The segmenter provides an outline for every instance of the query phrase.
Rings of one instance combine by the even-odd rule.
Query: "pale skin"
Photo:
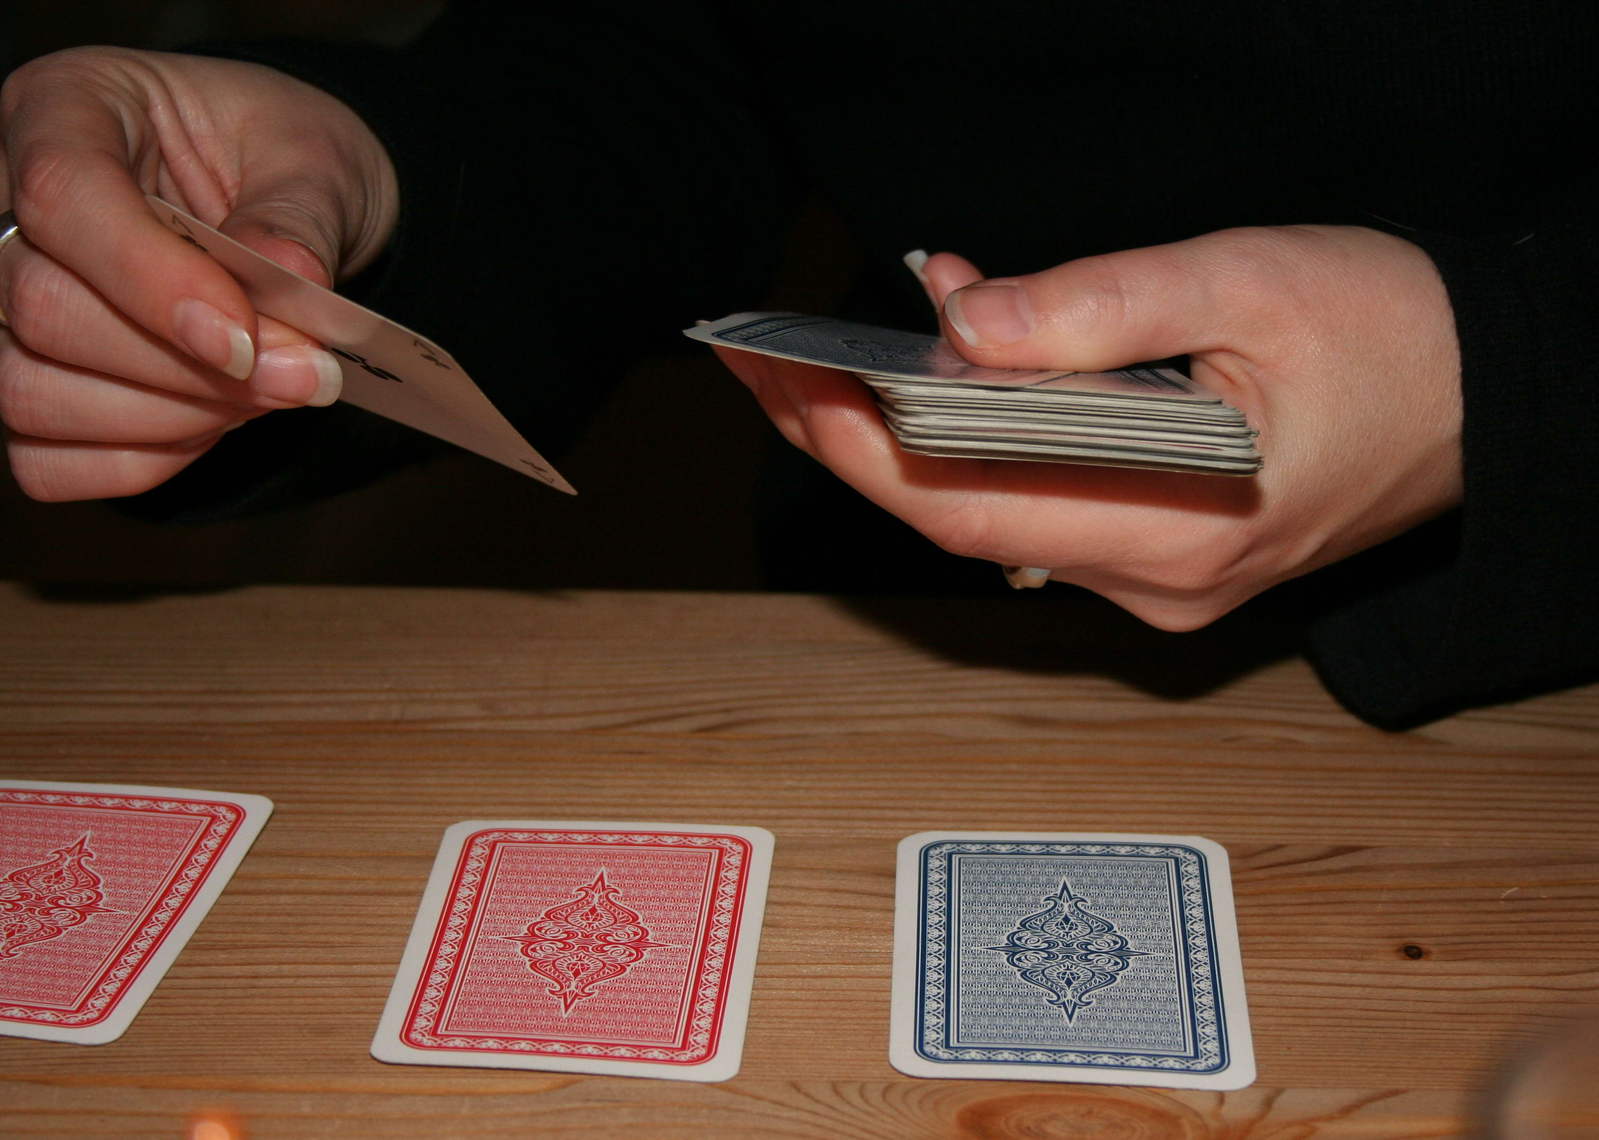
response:
[[[0,413],[11,471],[25,494],[51,501],[127,496],[160,485],[211,447],[226,431],[268,411],[331,403],[340,392],[337,361],[299,332],[257,314],[228,273],[158,223],[143,196],[155,193],[320,285],[357,270],[380,251],[394,225],[399,200],[393,170],[381,145],[355,114],[331,96],[270,69],[239,62],[107,48],[83,48],[41,58],[12,73],[0,98],[0,207],[13,209],[23,233],[0,253],[0,307],[11,328],[0,330]]]
[[[1416,245],[1366,228],[1301,226],[1236,230],[1071,262],[1029,276],[985,281],[976,266],[948,252],[926,262],[924,276],[950,342],[973,362],[1000,367],[1094,370],[1187,353],[1196,375],[1244,411],[1258,430],[1266,468],[1252,480],[1080,466],[918,457],[897,449],[864,386],[845,374],[747,354],[723,354],[784,434],[867,496],[953,553],[1008,565],[1048,567],[1055,579],[1085,585],[1163,629],[1195,629],[1275,584],[1375,545],[1449,509],[1461,496],[1459,360],[1451,307],[1433,264]],[[0,96],[0,208],[13,208],[25,233],[0,254],[0,403],[12,473],[26,493],[48,501],[133,495],[168,480],[236,425],[268,412],[336,398],[332,358],[297,332],[258,315],[226,272],[155,221],[142,196],[155,192],[297,272],[323,284],[360,268],[387,242],[399,208],[394,173],[377,139],[344,104],[302,83],[255,64],[93,47],[47,56],[15,72]]]

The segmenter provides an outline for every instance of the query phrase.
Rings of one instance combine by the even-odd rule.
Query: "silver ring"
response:
[[[7,210],[0,213],[0,254],[2,254],[7,244],[20,233],[13,211]],[[9,327],[9,323],[3,310],[0,308],[0,327]]]
[[[1014,589],[1040,588],[1050,580],[1051,570],[1039,567],[1003,566],[1002,570],[1009,585]]]

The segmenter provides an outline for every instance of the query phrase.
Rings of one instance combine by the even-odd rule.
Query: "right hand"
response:
[[[331,403],[340,391],[337,361],[305,335],[256,313],[238,284],[219,264],[163,227],[143,197],[155,193],[294,272],[324,286],[361,268],[381,251],[395,224],[399,197],[393,168],[380,142],[349,108],[324,92],[264,66],[221,59],[96,47],[73,49],[38,59],[13,72],[0,93],[0,207],[13,209],[22,232],[0,252],[0,307],[10,328],[0,328],[0,409],[12,473],[26,495],[54,501],[133,495],[161,484],[206,451],[229,429],[270,410]]]

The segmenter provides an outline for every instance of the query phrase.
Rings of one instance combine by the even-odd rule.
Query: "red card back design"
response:
[[[740,835],[657,831],[527,831],[490,828],[465,837],[426,962],[402,1026],[400,1041],[414,1049],[508,1052],[531,1056],[600,1058],[675,1065],[699,1065],[717,1052],[752,859],[751,843]]]
[[[172,957],[164,952],[171,940],[183,941],[198,918],[230,873],[259,823],[240,841],[249,813],[245,806],[227,800],[8,785],[0,788],[0,1032],[10,1025],[72,1030],[96,1028],[121,1015],[127,1001],[141,1002]]]

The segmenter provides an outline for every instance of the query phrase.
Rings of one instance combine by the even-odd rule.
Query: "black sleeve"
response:
[[[1329,689],[1356,714],[1385,728],[1407,728],[1460,710],[1599,679],[1599,609],[1593,598],[1599,579],[1599,486],[1595,382],[1596,315],[1599,311],[1599,233],[1592,204],[1599,199],[1599,177],[1579,170],[1559,186],[1551,187],[1520,227],[1495,237],[1460,238],[1424,233],[1405,234],[1428,251],[1444,278],[1455,313],[1463,366],[1465,493],[1460,512],[1366,555],[1328,577],[1367,585],[1321,618],[1312,630],[1312,657]]]
[[[384,142],[398,170],[402,202],[398,230],[378,263],[347,288],[364,304],[443,343],[536,448],[559,455],[630,359],[645,348],[672,344],[682,326],[735,309],[763,291],[775,265],[794,179],[778,171],[779,148],[741,75],[741,61],[691,6],[625,6],[602,1],[567,7],[457,3],[417,44],[403,51],[309,43],[231,46],[216,53],[276,67],[325,89],[357,110]],[[348,405],[268,415],[241,428],[168,484],[123,505],[147,518],[198,521],[271,508],[352,487],[445,446]]]

